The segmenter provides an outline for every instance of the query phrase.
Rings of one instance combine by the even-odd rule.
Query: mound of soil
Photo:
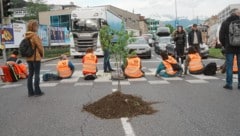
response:
[[[133,117],[138,115],[142,115],[144,114],[148,115],[152,114],[156,112],[150,105],[154,103],[152,102],[153,103],[143,101],[142,98],[135,96],[127,94],[124,94],[119,91],[118,91],[106,96],[99,100],[91,104],[88,104],[83,106],[83,110],[91,113],[98,117],[105,119],[111,119],[125,117]]]

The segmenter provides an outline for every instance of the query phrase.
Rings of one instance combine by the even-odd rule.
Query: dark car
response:
[[[165,36],[163,37],[159,37],[158,43],[155,47],[154,49],[156,54],[157,54],[161,55],[159,54],[163,51],[167,51],[169,54],[173,54],[174,56],[175,52],[175,45],[171,36]]]

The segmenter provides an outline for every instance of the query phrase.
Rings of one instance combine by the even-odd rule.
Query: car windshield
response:
[[[137,44],[147,44],[147,41],[143,38],[134,38],[134,42],[132,43]]]
[[[159,39],[159,43],[171,43],[171,37],[162,37],[160,38]]]
[[[73,23],[73,30],[80,31],[98,31],[99,29],[99,27],[97,19],[81,19],[79,20],[74,20]]]

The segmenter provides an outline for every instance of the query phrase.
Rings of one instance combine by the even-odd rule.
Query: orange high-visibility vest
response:
[[[141,70],[141,61],[139,57],[133,57],[131,58],[127,58],[127,65],[124,71],[125,75],[128,77],[134,78],[138,78],[143,76],[143,72]]]
[[[59,77],[63,78],[67,78],[71,76],[72,75],[72,71],[68,65],[69,61],[67,60],[60,60],[57,65],[57,69]]]
[[[170,75],[173,75],[177,73],[177,71],[174,71],[171,64],[177,64],[177,62],[172,56],[168,56],[168,59],[167,60],[163,60],[163,63],[166,69],[166,73]]]
[[[87,53],[83,58],[83,74],[96,74],[97,66],[97,56],[91,53]]]
[[[238,72],[237,60],[237,56],[235,55],[234,54],[233,67],[233,72],[236,73]]]
[[[18,64],[17,63],[12,61],[8,61],[7,63],[13,66],[14,70],[14,71],[16,74],[20,79],[24,79],[27,78],[28,74],[27,70],[27,66],[26,65],[22,63]]]
[[[199,53],[194,53],[196,54],[190,54],[188,55],[190,59],[189,66],[189,71],[193,72],[198,71],[202,69],[203,69],[203,65],[201,59],[201,55],[200,57]]]

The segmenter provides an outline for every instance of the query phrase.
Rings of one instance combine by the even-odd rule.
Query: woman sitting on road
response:
[[[201,57],[197,51],[194,47],[189,47],[188,52],[188,54],[186,58],[185,65],[184,73],[185,75],[187,74],[187,70],[188,70],[190,74],[202,74],[204,70],[204,65],[203,65]]]
[[[158,68],[157,68],[155,76],[157,77],[159,76],[166,77],[170,77],[181,76],[182,74],[182,69],[177,63],[177,61],[171,56],[166,53],[168,52],[163,52],[159,55],[161,55],[163,61],[159,64]],[[179,69],[178,70],[174,70],[173,67],[173,65],[177,65],[179,66]]]

